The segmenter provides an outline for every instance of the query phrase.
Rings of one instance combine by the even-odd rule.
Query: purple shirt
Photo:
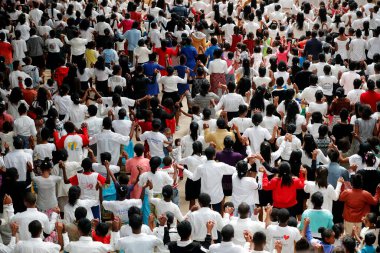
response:
[[[222,150],[224,151],[217,152],[215,161],[216,160],[220,162],[223,162],[231,166],[235,166],[237,162],[244,159],[245,157],[241,154],[232,150],[226,149]]]

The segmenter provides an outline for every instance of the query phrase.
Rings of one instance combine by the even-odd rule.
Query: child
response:
[[[88,41],[87,47],[85,53],[85,57],[87,65],[85,66],[88,68],[92,68],[95,64],[99,55],[99,54],[95,49],[95,43],[94,41],[90,41],[89,43]]]
[[[170,128],[165,128],[164,130],[164,134],[166,137],[170,146],[172,145],[173,141],[173,136]],[[169,147],[164,147],[164,150],[165,156],[168,156],[170,152],[168,148]]]
[[[174,148],[172,150],[171,154],[170,154],[172,159],[174,163],[178,163],[181,159],[181,138],[180,140],[179,138],[174,140]]]
[[[232,52],[228,52],[227,54],[227,58],[225,59],[227,63],[227,68],[229,68],[234,62],[234,53]],[[234,69],[233,69],[228,73],[226,75],[226,83],[232,82],[236,82],[235,81]]]
[[[192,108],[192,115],[191,113],[187,113],[181,109],[181,112],[186,116],[192,118],[192,122],[193,121],[198,123],[201,120],[203,116],[201,112],[200,113],[200,109],[199,105],[193,105]]]
[[[9,151],[13,151],[14,150],[13,141],[13,137],[15,136],[15,132],[13,131],[13,127],[11,123],[9,121],[5,121],[3,124],[3,132],[0,132],[1,145],[1,149],[4,151],[6,150],[6,146],[8,146]]]
[[[108,232],[109,232],[109,226],[107,223],[103,222],[100,223],[95,226],[95,230],[92,231],[92,237],[94,241],[96,241],[100,242],[104,244],[110,244],[111,236]]]
[[[365,235],[365,240],[364,238],[365,244],[365,246],[361,249],[361,253],[373,253],[377,252],[373,244],[375,243],[376,239],[376,237],[374,233],[370,232]]]
[[[167,172],[169,176],[173,178],[173,182],[172,189],[173,187],[173,192],[171,200],[178,206],[179,206],[179,201],[178,182],[178,170],[172,166],[172,162],[173,162],[172,158],[168,156],[166,156],[163,160],[163,164],[164,164],[163,168],[160,170]]]

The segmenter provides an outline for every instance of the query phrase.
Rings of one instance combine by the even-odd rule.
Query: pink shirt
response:
[[[142,173],[150,171],[149,159],[145,158],[142,156],[140,157],[134,157],[130,159],[127,160],[126,165],[126,169],[127,173],[131,172],[130,179],[129,183],[130,182],[135,184],[134,188],[130,195],[131,200],[132,199],[139,199],[141,195],[142,187],[141,187],[136,183],[139,172],[137,168],[137,166],[141,166],[144,170],[140,172]]]

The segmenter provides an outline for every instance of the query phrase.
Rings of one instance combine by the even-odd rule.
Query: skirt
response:
[[[162,101],[163,103],[167,98],[171,98],[175,104],[177,102],[180,100],[180,96],[179,96],[178,92],[163,92]]]
[[[199,195],[200,195],[201,183],[201,179],[194,181],[190,179],[187,179],[185,185],[185,197],[186,201],[188,201],[198,199]]]
[[[47,64],[46,62],[47,69],[54,70],[59,67],[59,61],[61,58],[60,53],[54,53],[48,52],[47,59]]]
[[[272,191],[260,190],[258,191],[259,195],[259,206],[268,206],[266,205],[271,204],[272,206],[273,202]]]
[[[218,90],[220,90],[220,88],[218,88],[219,83],[224,84],[225,86],[226,82],[226,75],[223,73],[213,73],[210,75],[210,79],[211,91],[215,93],[216,94],[218,94]]]
[[[224,196],[231,196],[232,194],[232,175],[224,175],[222,179],[222,185]]]
[[[157,96],[159,93],[159,88],[157,83],[152,83],[154,84],[148,84],[148,89],[147,93],[149,93],[146,95]]]

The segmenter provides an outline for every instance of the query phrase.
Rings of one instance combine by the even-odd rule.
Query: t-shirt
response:
[[[38,191],[37,204],[38,209],[42,211],[46,211],[47,210],[55,207],[58,206],[56,195],[51,193],[55,193],[56,189],[56,185],[62,178],[58,176],[57,176],[52,175],[47,178],[41,177],[43,176],[34,177],[32,176],[34,182],[36,183]]]
[[[267,236],[267,248],[268,246],[270,252],[272,252],[274,248],[275,242],[277,240],[281,241],[282,245],[282,253],[286,253],[293,252],[294,250],[294,243],[301,239],[301,235],[298,229],[293,227],[288,226],[284,227],[280,227],[279,225],[269,225],[266,230]]]
[[[261,143],[265,140],[270,140],[272,137],[268,129],[264,128],[260,126],[253,126],[252,128],[248,128],[243,134],[243,137],[248,137],[248,138],[250,141],[250,146],[253,154],[254,153],[259,153],[260,151],[260,147]]]
[[[85,173],[80,173],[70,178],[69,179],[69,180],[72,185],[79,186],[81,189],[81,199],[98,199],[98,190],[96,190],[96,186],[99,181],[103,186],[105,184],[106,180],[103,176],[98,173],[94,172],[83,172]]]
[[[140,140],[143,141],[147,141],[150,151],[152,157],[155,156],[159,156],[157,157],[163,158],[165,157],[164,150],[163,148],[168,146],[168,144],[165,144],[164,141],[168,141],[167,137],[161,133],[160,132],[146,131],[140,136]]]
[[[332,96],[333,94],[333,84],[338,83],[338,79],[334,76],[320,76],[318,79],[318,87],[319,85],[322,89],[324,95],[328,96]]]

